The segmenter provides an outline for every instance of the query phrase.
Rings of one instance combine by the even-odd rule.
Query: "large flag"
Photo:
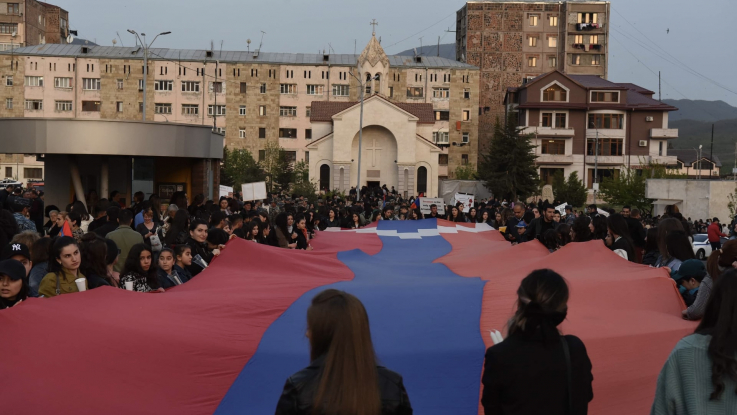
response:
[[[679,318],[684,305],[672,280],[665,271],[631,263],[610,252],[600,241],[569,245],[551,255],[538,241],[512,246],[486,224],[458,224],[444,221],[424,220],[416,221],[382,221],[372,227],[357,230],[321,233],[312,242],[315,251],[296,251],[233,240],[201,275],[162,294],[144,294],[107,287],[48,299],[33,299],[0,313],[0,385],[3,414],[272,414],[287,377],[309,364],[309,344],[305,337],[307,308],[314,295],[329,287],[354,293],[367,307],[375,346],[380,363],[402,374],[415,413],[434,415],[478,415],[485,348],[492,346],[489,330],[503,330],[513,310],[519,281],[534,269],[551,268],[565,276],[571,287],[568,318],[561,326],[562,332],[579,336],[586,345],[594,370],[594,397],[589,413],[609,415],[647,413],[652,402],[657,376],[675,343],[694,329],[695,324]]]

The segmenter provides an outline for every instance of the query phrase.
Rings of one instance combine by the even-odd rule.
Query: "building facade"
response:
[[[34,0],[12,0],[8,2],[0,2],[0,51],[8,50],[26,46],[31,46],[48,43],[66,43],[66,39],[69,33],[69,16],[66,10],[54,5]]]
[[[668,166],[669,173],[683,175],[691,179],[701,178],[702,179],[714,179],[720,177],[722,164],[717,155],[710,156],[706,153],[699,154],[697,149],[668,149],[668,155],[677,157],[676,163]]]
[[[570,74],[596,75],[606,79],[608,74],[608,51],[610,4],[606,1],[516,1],[489,0],[467,2],[456,14],[456,59],[480,68],[480,112],[479,147],[482,152],[486,149],[491,139],[494,122],[498,119],[503,121],[504,113],[503,101],[507,88],[519,86],[524,79],[531,79],[553,70],[558,70]]]
[[[575,171],[589,189],[593,187],[595,170],[599,183],[606,177],[618,176],[623,168],[637,169],[651,164],[676,165],[676,157],[668,154],[668,141],[678,138],[678,130],[668,127],[668,113],[678,109],[651,98],[654,92],[630,83],[614,83],[593,75],[568,75],[556,70],[538,77],[517,88],[509,88],[505,101],[508,111],[516,112],[521,133],[531,135],[536,146],[537,163],[541,180],[551,185],[553,176],[559,170],[566,177]]]
[[[256,158],[262,157],[267,140],[277,140],[293,160],[310,162],[309,146],[315,136],[310,118],[313,102],[357,102],[360,98],[360,82],[365,83],[366,75],[357,64],[361,55],[299,54],[158,49],[150,49],[148,72],[143,69],[143,51],[139,48],[47,44],[42,47],[23,48],[0,54],[0,117],[30,117],[127,120],[141,120],[143,108],[143,77],[147,76],[146,119],[162,122],[209,125],[224,134],[227,147],[248,149]],[[438,148],[438,169],[432,173],[440,178],[452,178],[456,167],[466,164],[475,164],[478,156],[478,68],[460,62],[435,57],[387,56],[374,36],[364,52],[370,62],[380,57],[382,64],[365,87],[366,98],[377,94],[394,103],[428,104],[435,120],[425,138]]]

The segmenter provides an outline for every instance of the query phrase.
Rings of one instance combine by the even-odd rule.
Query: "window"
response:
[[[158,80],[154,82],[155,91],[172,91],[173,89],[173,81],[163,80]]]
[[[158,114],[172,114],[172,104],[170,103],[155,103],[155,113]]]
[[[258,155],[258,161],[260,162],[265,160],[265,150],[259,150]]]
[[[6,79],[6,86],[13,86],[13,76],[7,76]]]
[[[310,95],[323,95],[324,87],[323,85],[307,85],[307,94]]]
[[[558,16],[554,15],[549,15],[548,18],[549,22],[549,26],[554,26],[552,27],[558,26]]]
[[[224,105],[208,105],[208,116],[214,116],[212,115],[221,116],[225,116],[226,114],[226,106]]]
[[[333,96],[349,96],[349,85],[333,85]]]
[[[309,151],[305,151],[305,156],[304,160],[309,166]]]
[[[246,106],[244,105],[240,105],[239,108],[239,115],[242,116],[246,116]]]
[[[529,57],[528,58],[528,66],[531,67],[536,67],[536,57],[532,56],[531,56]]]
[[[6,167],[5,170],[5,177],[13,177],[12,168],[13,167]]]
[[[537,45],[537,36],[528,36],[528,42],[529,46],[534,47]]]
[[[391,98],[394,97],[394,87],[389,87],[389,95],[387,95]]]
[[[407,97],[410,98],[423,98],[424,96],[424,91],[422,87],[408,87],[407,90]]]
[[[583,35],[575,35],[574,38],[574,44],[583,44]]]
[[[468,165],[469,163],[469,158],[468,154],[462,154],[462,158],[461,163],[463,165]]]
[[[565,155],[565,140],[542,139],[541,152],[542,154],[557,155]]]
[[[294,75],[293,70],[286,70],[285,77],[288,78],[294,78]]]
[[[297,107],[293,107],[281,106],[280,109],[280,116],[283,117],[296,117],[297,115]]]
[[[437,110],[439,111],[435,111],[435,120],[438,121],[449,121],[449,111],[445,110]]]
[[[251,69],[251,77],[258,77],[258,69]]]
[[[260,106],[259,107],[259,116],[266,116],[266,106],[262,106],[264,105]]]
[[[528,14],[529,24],[531,26],[537,26],[538,24],[539,15],[535,14],[530,14],[529,16]]]
[[[261,139],[265,139],[266,137],[266,128],[261,127],[260,129],[259,127],[259,138]],[[261,160],[261,157],[260,158]]]
[[[116,85],[118,90],[122,90],[124,86],[124,80],[122,79],[117,79],[116,81]]]
[[[659,143],[659,156],[663,156],[663,143],[661,140]]]
[[[601,55],[592,55],[592,64],[593,66],[597,66],[601,65]]]
[[[311,107],[309,106],[305,108],[306,117],[311,117]]]
[[[260,93],[262,94],[266,94],[267,89],[267,85],[264,83],[263,82],[260,86]]]
[[[224,93],[225,91],[225,87],[223,83],[224,82],[210,82],[209,85],[209,92],[214,93]]]
[[[462,135],[462,143],[469,143],[470,139],[470,133],[466,132],[463,132]]]
[[[464,99],[470,99],[470,94],[471,96],[470,90],[466,89],[465,88],[463,93],[464,95]]]
[[[598,23],[598,13],[578,13],[578,18],[577,23]]]
[[[72,101],[56,101],[55,103],[55,107],[56,111],[61,112],[65,112],[72,111]]]
[[[540,168],[540,178],[543,183],[552,185],[553,179],[557,172],[558,173],[564,173],[564,169],[560,168]]]
[[[43,177],[42,168],[30,168],[24,167],[24,177],[27,179],[42,179]]]
[[[462,121],[470,121],[470,110],[463,110],[462,115]]]
[[[82,101],[82,111],[91,112],[98,112],[100,111],[101,103],[100,101]]]
[[[437,144],[449,144],[449,132],[445,131],[436,131],[438,132],[433,132],[433,141]]]
[[[572,60],[571,64],[574,65],[580,65],[580,61],[581,55],[577,54],[573,54],[575,55],[572,55]]]
[[[279,131],[279,138],[289,138],[294,139],[292,138],[297,138],[297,129],[287,128],[280,128]]]
[[[296,94],[297,92],[297,85],[293,84],[280,84],[280,93],[283,94]]]
[[[139,79],[141,80],[138,80],[138,88],[139,92],[144,90],[144,83],[143,79]]]
[[[296,151],[285,151],[285,159],[290,163],[295,163],[296,161]]]
[[[433,91],[433,98],[442,99],[446,99],[450,97],[450,93],[449,88],[434,88]]]
[[[199,115],[199,105],[195,104],[182,104],[182,115]]]
[[[100,90],[100,79],[98,78],[83,78],[83,90]]]
[[[240,93],[242,94],[246,94],[247,92],[247,83],[243,82],[241,82],[240,85]]]
[[[305,139],[312,139],[312,129],[305,129]]]
[[[116,111],[119,112],[123,112],[124,103],[119,101],[117,102],[116,103]]]
[[[0,34],[11,34],[15,32],[16,34],[18,31],[18,27],[17,23],[0,23]]]
[[[200,82],[194,81],[182,81],[182,86],[181,91],[184,92],[200,92]]]
[[[239,138],[244,139],[246,138],[246,132],[245,128],[241,127],[239,129]]]
[[[541,126],[544,127],[553,127],[553,113],[543,113],[542,116]]]
[[[438,164],[442,166],[447,166],[448,164],[448,154],[439,154],[438,157]]]
[[[43,81],[43,77],[41,76],[26,76],[25,79],[25,86],[38,87],[42,87],[44,86]]]
[[[137,112],[142,113],[143,113],[143,102],[139,102],[138,105],[139,103],[139,111]]]
[[[555,128],[566,128],[566,122],[567,114],[565,113],[555,113]]]
[[[26,100],[25,103],[25,109],[28,110],[43,110],[43,101],[41,100]]]
[[[619,92],[591,92],[591,102],[619,102]]]
[[[552,55],[548,57],[548,60],[549,66],[554,68],[557,67],[557,57]]]
[[[7,14],[14,14],[16,15],[20,13],[19,3],[8,3],[7,6]]]
[[[543,101],[555,101],[559,102],[563,101],[567,101],[567,91],[559,85],[555,84],[543,90]]]
[[[623,148],[623,139],[605,138],[599,138],[599,148],[598,155],[603,156],[621,156]],[[587,155],[592,156],[595,152],[596,140],[594,139],[588,139],[587,146]]]
[[[591,34],[589,43],[593,45],[598,45],[599,43],[599,39],[598,35],[592,35]]]
[[[218,127],[213,130],[214,131],[220,134],[225,135],[226,132],[225,128],[221,127]]]
[[[54,79],[54,84],[55,88],[62,88],[67,89],[71,88],[72,83],[72,78],[64,77],[58,77]]]
[[[549,36],[548,39],[548,47],[554,48],[557,47],[557,36]]]
[[[596,114],[589,114],[588,119],[588,128],[593,129],[593,128],[600,129],[622,129],[624,120],[624,114],[608,114],[598,113]]]
[[[6,98],[6,109],[13,109],[13,99],[11,98]]]

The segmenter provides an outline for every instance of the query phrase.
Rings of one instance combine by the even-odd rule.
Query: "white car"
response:
[[[693,237],[693,243],[692,243],[694,255],[700,260],[705,260],[709,257],[712,252],[711,244],[708,241],[708,234],[694,234]],[[725,238],[721,238],[722,245],[728,240]]]

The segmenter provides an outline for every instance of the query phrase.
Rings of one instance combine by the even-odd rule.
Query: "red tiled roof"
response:
[[[311,111],[310,122],[331,122],[333,116],[347,109],[360,104],[360,102],[346,102],[324,101],[314,101],[311,105]],[[391,101],[379,95],[375,96],[386,101],[415,116],[419,119],[418,123],[435,123],[434,113],[432,104],[428,103],[403,103]]]

